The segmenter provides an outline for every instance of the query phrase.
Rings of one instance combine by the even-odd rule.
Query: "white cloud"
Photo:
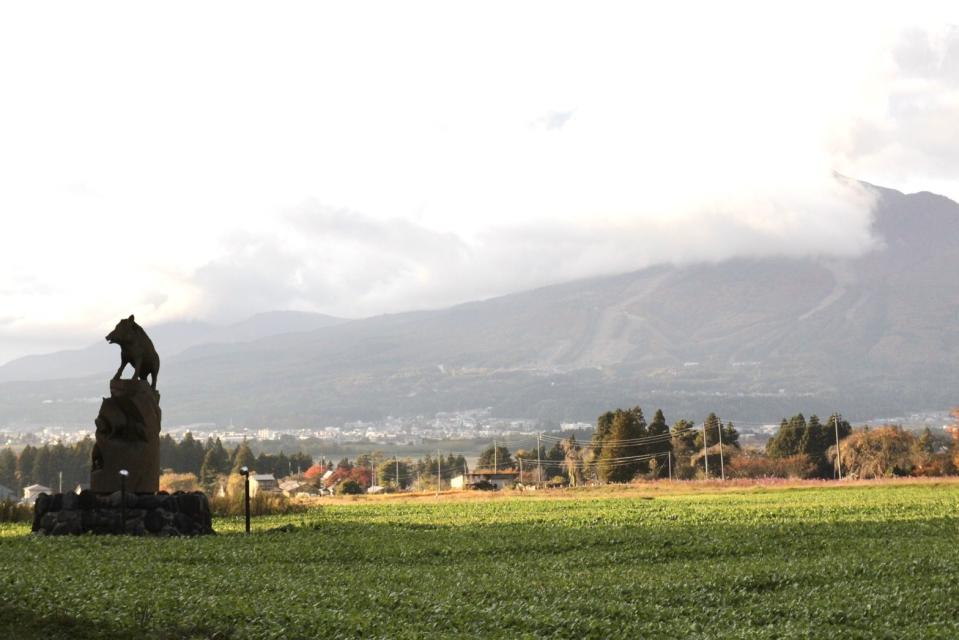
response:
[[[131,312],[157,321],[194,314],[220,318],[284,305],[354,315],[440,305],[564,279],[635,268],[665,260],[720,259],[728,255],[859,251],[868,246],[868,198],[834,182],[832,171],[895,187],[934,188],[955,197],[956,99],[954,32],[945,27],[951,5],[770,5],[766,3],[679,3],[662,6],[610,3],[442,3],[362,5],[203,3],[58,5],[53,12],[26,3],[0,8],[0,84],[9,98],[0,104],[0,216],[0,309],[15,320],[0,326],[0,360],[27,349],[26,336],[55,335],[63,339],[99,330]]]

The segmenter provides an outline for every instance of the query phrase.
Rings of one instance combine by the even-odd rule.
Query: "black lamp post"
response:
[[[245,466],[240,468],[240,472],[244,477],[244,496],[245,518],[245,531],[248,535],[251,531],[250,496],[249,468]]]
[[[126,480],[129,474],[128,470],[124,469],[119,470],[120,482],[121,506],[121,533],[126,533]]]

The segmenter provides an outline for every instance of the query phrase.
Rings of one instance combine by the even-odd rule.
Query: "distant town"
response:
[[[383,447],[421,447],[425,444],[446,441],[473,441],[512,437],[530,439],[543,432],[579,434],[592,431],[596,425],[586,422],[571,422],[549,423],[533,419],[495,417],[489,408],[439,413],[432,416],[388,417],[379,420],[346,422],[338,426],[306,427],[298,429],[277,429],[259,426],[254,427],[232,424],[198,423],[165,427],[162,431],[179,441],[188,431],[197,439],[218,438],[225,444],[236,444],[243,441],[258,442],[264,445],[283,443],[287,448],[298,443],[305,449],[311,449],[321,442],[336,445],[371,444]],[[69,444],[91,437],[96,429],[92,424],[84,427],[70,426],[46,426],[26,430],[7,428],[0,429],[0,448],[60,443]],[[949,411],[929,411],[902,416],[880,417],[855,423],[870,424],[897,424],[916,431],[928,427],[934,431],[944,429],[950,422]],[[744,444],[761,446],[779,427],[779,419],[766,424],[741,422],[732,420],[740,434]]]

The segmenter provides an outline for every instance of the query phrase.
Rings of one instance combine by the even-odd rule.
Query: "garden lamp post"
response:
[[[122,469],[118,472],[120,477],[121,514],[121,533],[126,533],[126,480],[129,474],[128,470]]]
[[[250,496],[249,469],[247,466],[240,467],[240,473],[244,478],[244,497],[245,519],[245,531],[248,535],[251,531]]]

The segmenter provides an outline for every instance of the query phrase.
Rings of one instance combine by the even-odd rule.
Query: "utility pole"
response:
[[[721,420],[718,426],[719,442],[720,456],[721,474],[721,478],[724,482],[725,479],[724,470],[722,435],[722,430],[723,426]]]
[[[704,454],[705,472],[707,479],[709,474],[708,467],[708,458],[707,433],[706,422],[704,421],[703,431],[704,441]]]
[[[522,457],[518,457],[519,464],[520,470],[520,474],[519,479],[521,484],[523,481],[523,459]]]
[[[58,472],[59,478],[59,488],[58,493],[63,493],[63,488],[62,479],[63,475],[62,470]]]
[[[396,481],[397,489],[398,491],[401,485],[400,482],[400,476],[398,458],[394,456],[395,463],[396,477]]]
[[[438,469],[437,474],[437,490],[436,494],[438,498],[440,492],[441,486],[441,470],[442,460],[441,453],[438,449],[437,466]]]
[[[541,487],[542,484],[542,477],[541,454],[541,432],[537,436],[537,451],[538,483]]]
[[[671,451],[667,451],[668,457],[668,468],[669,480],[672,481],[671,464]]]
[[[497,463],[497,450],[496,443],[495,439],[493,439],[494,459],[494,473],[496,473],[498,468]]]
[[[841,414],[837,411],[834,415],[834,424],[836,445],[837,449],[836,460],[836,466],[838,473],[838,479],[842,481],[841,457],[840,442],[838,432],[838,425],[841,419]]]

